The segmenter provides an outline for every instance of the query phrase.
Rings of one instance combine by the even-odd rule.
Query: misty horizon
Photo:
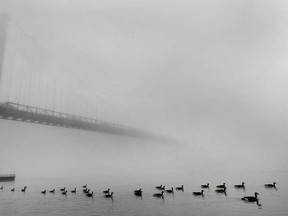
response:
[[[55,110],[97,118],[144,129],[175,138],[178,142],[175,146],[167,145],[144,147],[142,157],[151,154],[157,158],[155,151],[163,149],[173,156],[170,160],[161,152],[159,158],[171,165],[166,171],[179,169],[188,170],[191,163],[196,170],[212,165],[220,169],[247,169],[251,167],[273,170],[281,170],[288,165],[285,154],[287,139],[287,72],[287,38],[286,23],[288,18],[286,13],[287,3],[283,1],[180,1],[126,1],[122,2],[110,1],[38,1],[34,0],[22,1],[4,1],[0,3],[0,14],[7,14],[10,18],[7,41],[7,50],[1,80],[1,102],[5,102],[8,97],[11,101],[27,102],[49,108],[53,106]],[[28,169],[38,158],[37,154],[47,157],[43,162],[50,170],[49,175],[54,173],[59,174],[62,170],[55,165],[71,158],[67,155],[56,154],[54,165],[49,166],[49,154],[53,154],[52,150],[45,147],[51,140],[57,144],[57,138],[62,141],[61,133],[70,138],[64,141],[71,144],[71,155],[79,150],[77,136],[85,136],[85,142],[90,146],[99,134],[19,123],[18,126],[11,122],[0,120],[1,134],[1,163],[6,165],[1,167],[0,172],[7,172],[14,169],[22,175],[26,174],[33,175],[33,169]],[[19,50],[17,58],[26,57],[22,72],[20,63],[15,65],[12,74],[10,65],[14,50]],[[79,160],[88,160],[89,170],[94,166],[91,151],[89,160],[83,152],[78,155]],[[146,170],[153,169],[154,161],[143,160],[139,166]],[[123,163],[131,169],[131,174],[137,169],[129,159]],[[22,165],[21,147],[28,162]],[[102,146],[103,157],[110,152]],[[72,170],[76,164],[65,164]],[[12,146],[7,147],[8,143],[14,143],[19,149]],[[129,153],[119,151],[126,157],[129,158]],[[34,137],[33,130],[42,137]],[[108,167],[113,172],[113,162]],[[113,144],[115,153],[119,150]],[[36,172],[42,172],[39,165]],[[200,159],[204,165],[197,164]]]

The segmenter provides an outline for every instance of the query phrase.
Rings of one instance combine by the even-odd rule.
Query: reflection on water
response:
[[[288,214],[287,199],[288,188],[286,184],[287,180],[287,172],[269,173],[231,173],[231,177],[225,175],[225,179],[227,190],[226,196],[215,192],[218,181],[212,182],[208,175],[199,171],[193,175],[182,176],[180,181],[175,182],[163,177],[162,182],[155,182],[155,184],[145,183],[145,180],[136,184],[113,184],[107,185],[98,183],[96,177],[84,178],[79,177],[61,178],[23,179],[17,178],[15,182],[1,182],[0,186],[3,186],[3,190],[0,190],[0,215],[83,215],[190,215],[284,215]],[[163,197],[152,197],[156,193],[162,193],[154,187],[160,183],[167,188],[175,188],[183,183],[186,191],[176,190],[172,193],[164,192]],[[259,192],[259,203],[244,201],[240,198],[247,196],[253,196],[255,192]],[[201,183],[210,181],[209,187],[204,189],[203,196],[193,196],[192,191],[201,191]],[[267,183],[268,176],[274,176],[278,188],[263,186]],[[87,188],[94,192],[93,197],[87,197],[83,191],[83,187],[87,182]],[[113,199],[105,197],[104,191],[108,188],[114,192]],[[245,179],[245,190],[233,187],[239,182],[242,182]],[[135,196],[134,190],[139,190],[140,186],[142,191],[141,196]],[[63,195],[61,190],[64,186],[68,195]],[[221,172],[218,176],[214,173],[213,178],[221,179]],[[25,185],[27,185],[26,192],[21,192]],[[71,193],[76,187],[76,193]],[[40,193],[46,189],[46,194]],[[250,180],[246,177],[252,176]],[[15,191],[10,191],[15,187]]]

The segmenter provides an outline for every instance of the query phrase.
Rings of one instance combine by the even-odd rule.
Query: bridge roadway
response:
[[[112,134],[132,137],[152,139],[159,140],[160,137],[150,132],[127,126],[99,120],[88,118],[56,111],[25,105],[11,102],[7,102],[3,103],[0,103],[0,119],[3,119],[19,121],[54,126],[70,128],[99,132]]]

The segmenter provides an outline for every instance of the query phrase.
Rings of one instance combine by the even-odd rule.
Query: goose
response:
[[[202,195],[200,196],[204,196],[204,190],[201,190],[201,192],[193,192],[193,195],[197,196]]]
[[[108,194],[109,194],[110,188],[108,188],[108,189],[103,191],[103,193]]]
[[[184,185],[181,185],[181,187],[177,187],[174,189],[178,190],[182,190],[183,192],[184,188]]]
[[[40,193],[45,194],[46,194],[46,190],[45,190]]]
[[[201,185],[201,188],[209,188],[209,183],[205,184],[207,185]]]
[[[243,181],[242,184],[234,185],[235,188],[243,188],[244,190],[245,186],[245,183]]]
[[[67,190],[66,190],[62,192],[63,195],[67,195]]]
[[[92,193],[87,193],[86,196],[89,197],[93,197],[93,190]]]
[[[246,196],[242,198],[241,199],[245,201],[252,202],[258,201],[258,195],[260,195],[256,192],[255,191],[254,196]]]
[[[15,190],[15,188],[12,188],[11,191],[14,192]]]
[[[113,198],[113,192],[110,193],[112,194],[105,194],[105,197],[108,198]]]
[[[87,188],[87,184],[82,186],[83,188]]]
[[[142,189],[141,188],[138,190],[134,190],[134,194],[137,196],[142,196]]]
[[[51,190],[50,189],[50,193],[55,193],[55,189]]]
[[[1,186],[0,189],[3,190],[3,186]]]
[[[27,191],[26,190],[27,186],[24,186],[24,188],[20,190],[23,192]]]
[[[163,188],[162,186],[160,190],[164,190],[165,192],[165,186],[163,186]]]
[[[217,189],[214,191],[217,193],[225,193],[223,194],[227,195],[226,192],[226,186],[225,188]]]
[[[173,187],[169,190],[169,189],[165,191],[168,193],[174,193]]]
[[[164,194],[163,190],[161,193],[157,193],[153,194],[154,197],[158,197],[158,198],[162,197],[163,199],[163,192]]]
[[[90,192],[90,189],[85,190],[84,192],[84,190],[82,191],[86,194]]]
[[[155,186],[155,188],[161,190],[162,189],[162,185],[158,186]]]
[[[215,187],[220,188],[226,188],[225,184],[227,183],[223,183],[222,185],[218,185]]]
[[[268,188],[270,188],[274,187],[275,189],[276,185],[276,182],[273,182],[273,184],[265,184],[264,186]]]
[[[66,187],[62,188],[61,187],[60,191],[66,191]]]
[[[71,190],[71,193],[76,193],[76,188],[73,189],[75,190]]]

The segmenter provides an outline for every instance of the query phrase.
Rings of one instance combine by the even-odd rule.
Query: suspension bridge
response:
[[[77,86],[77,81],[73,80],[62,66],[29,34],[16,23],[11,20],[7,15],[1,13],[0,18],[0,119],[19,121],[28,123],[41,124],[52,126],[70,128],[126,136],[159,140],[163,140],[163,137],[152,132],[123,124],[113,122],[113,115],[104,112],[111,108],[102,97],[96,96],[92,99],[87,92],[75,92],[73,86]]]

